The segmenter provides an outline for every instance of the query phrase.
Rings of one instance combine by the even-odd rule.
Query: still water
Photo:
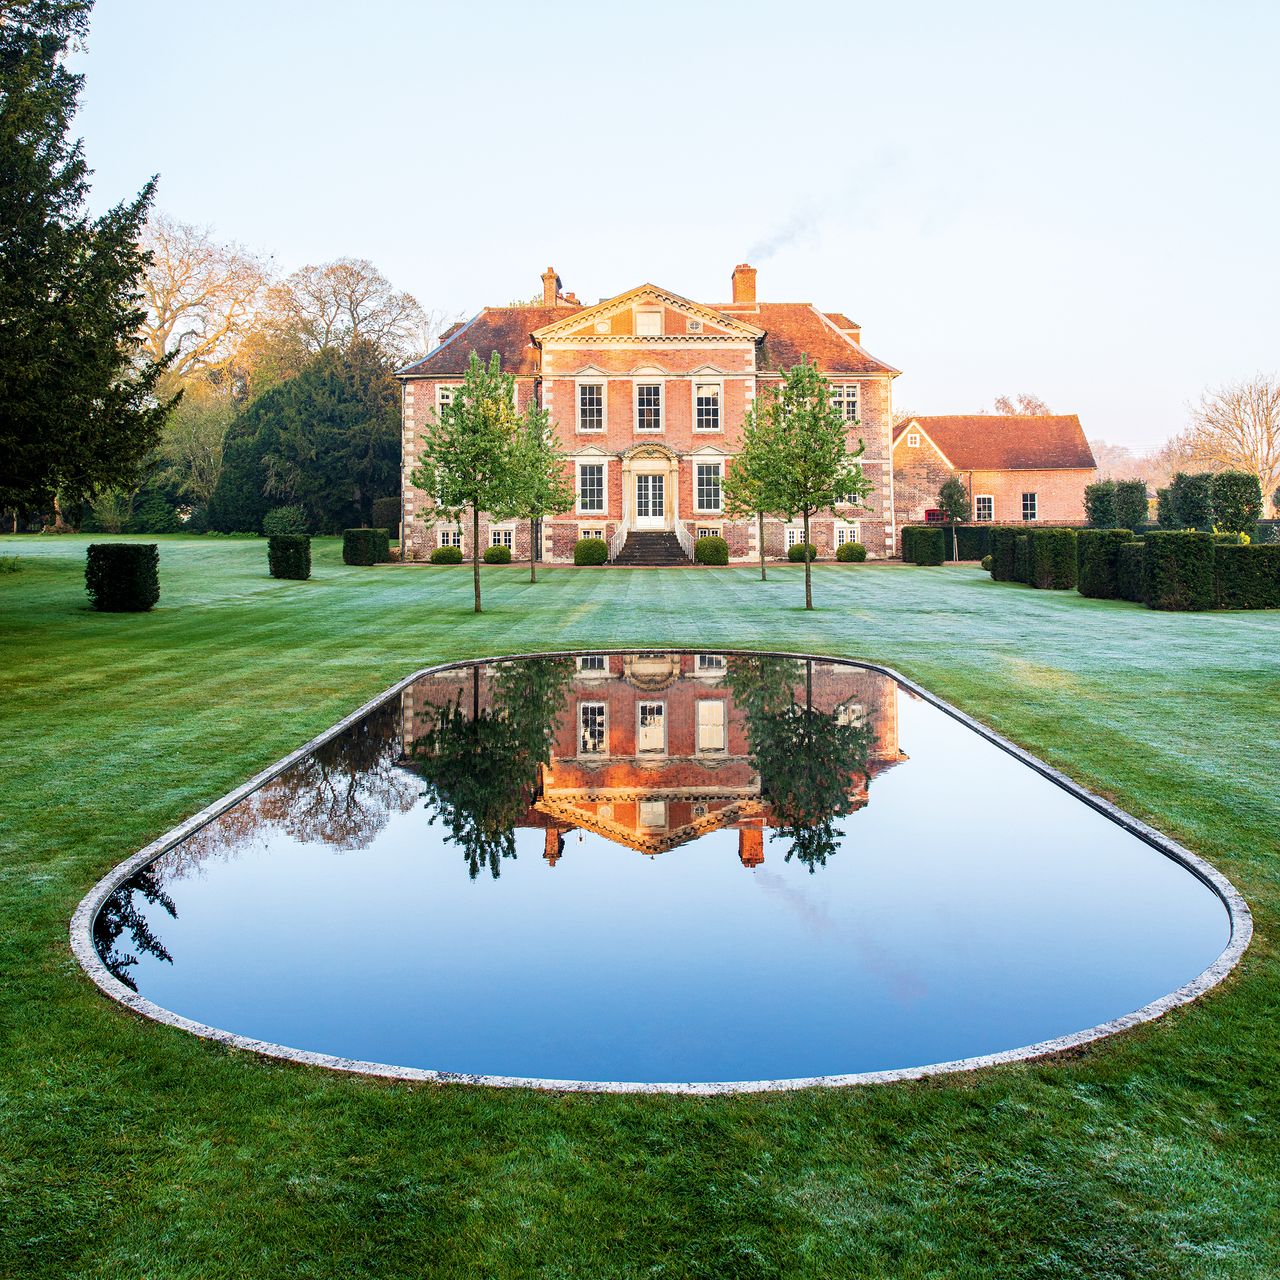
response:
[[[489,1075],[650,1082],[776,1079],[907,1067],[1008,1050],[1083,1029],[1134,1010],[1196,976],[1228,945],[1230,922],[1220,899],[1188,871],[888,677],[854,665],[765,656],[614,654],[466,666],[425,677],[151,864],[112,896],[94,924],[97,948],[114,975],[159,1005],[205,1024],[286,1046],[368,1061]]]

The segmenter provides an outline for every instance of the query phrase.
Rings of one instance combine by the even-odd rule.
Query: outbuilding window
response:
[[[1022,519],[1025,521],[1035,521],[1038,517],[1038,511],[1037,494],[1034,492],[1022,494]]]

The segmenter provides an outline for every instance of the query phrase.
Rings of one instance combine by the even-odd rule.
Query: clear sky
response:
[[[1145,448],[1183,426],[1187,404],[1204,386],[1280,367],[1280,146],[1280,4],[1272,3],[790,3],[718,2],[436,4],[396,0],[212,0],[98,0],[88,49],[75,63],[88,77],[78,122],[95,175],[94,205],[104,208],[160,173],[159,208],[272,256],[279,271],[344,255],[368,257],[426,307],[460,314],[534,295],[548,263],[585,302],[649,281],[705,302],[727,301],[733,264],[756,264],[763,299],[812,301],[860,321],[867,349],[901,369],[894,403],[921,413],[974,412],[1002,392],[1035,391],[1057,411],[1079,413],[1090,436]]]

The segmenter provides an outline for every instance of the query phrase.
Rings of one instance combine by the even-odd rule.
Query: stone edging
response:
[[[156,1005],[118,980],[104,965],[92,941],[92,923],[110,894],[140,869],[422,677],[475,664],[529,657],[576,657],[587,653],[686,654],[709,651],[674,647],[577,650],[474,659],[434,665],[407,676],[316,737],[134,854],[100,879],[80,903],[70,923],[70,947],[83,969],[103,993],[137,1014],[233,1048],[293,1063],[413,1083],[460,1084],[570,1092],[646,1093],[712,1095],[893,1083],[1044,1058],[1076,1049],[1157,1018],[1192,1001],[1219,984],[1240,961],[1252,938],[1252,918],[1248,905],[1232,883],[1210,863],[1097,795],[892,669],[878,664],[820,655],[767,651],[769,656],[819,660],[878,672],[964,725],[1184,867],[1216,893],[1228,912],[1231,932],[1228,945],[1210,967],[1178,989],[1130,1013],[1082,1031],[998,1053],[914,1067],[854,1074],[768,1080],[657,1083],[561,1080],[465,1074],[348,1059],[260,1041],[195,1022]],[[751,655],[766,651],[716,650]]]

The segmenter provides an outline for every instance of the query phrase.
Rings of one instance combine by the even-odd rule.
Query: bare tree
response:
[[[996,414],[1005,416],[1022,415],[1048,415],[1052,412],[1046,403],[1035,394],[1023,392],[1013,397],[1005,395],[997,396],[994,402],[994,410]]]
[[[1140,458],[1127,446],[1111,444],[1103,440],[1089,440],[1090,449],[1097,464],[1098,480],[1125,478],[1142,474]]]
[[[166,420],[159,447],[163,478],[172,483],[198,507],[207,508],[220,478],[226,434],[237,410],[228,384],[216,385],[205,377],[188,381],[182,399]]]
[[[1189,426],[1184,438],[1187,449],[1209,470],[1238,469],[1258,475],[1265,503],[1273,503],[1280,484],[1280,380],[1259,374],[1249,379],[1205,392],[1191,411]]]
[[[174,358],[165,376],[170,383],[179,383],[195,375],[225,367],[251,322],[269,276],[267,264],[238,245],[216,241],[209,228],[199,228],[159,214],[148,220],[141,242],[151,259],[143,280],[146,311],[142,334],[147,354],[156,361],[172,353]]]

